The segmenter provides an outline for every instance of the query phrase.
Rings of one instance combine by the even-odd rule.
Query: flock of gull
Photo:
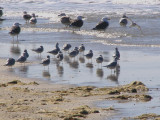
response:
[[[85,46],[82,44],[78,47],[76,47],[72,50],[70,50],[72,46],[70,45],[72,44],[64,44],[62,49],[61,51],[59,47],[59,43],[56,43],[55,47],[56,48],[52,50],[47,52],[48,53],[52,54],[52,55],[56,56],[56,59],[63,64],[63,58],[64,58],[62,50],[65,51],[63,52],[67,52],[70,58],[73,58],[75,61],[75,57],[76,57],[80,54],[78,53],[82,53],[82,55],[88,59],[88,63],[90,59],[92,64],[93,52],[91,49],[87,54],[84,54],[85,50]],[[14,62],[24,63],[25,65],[25,61],[26,63],[28,56],[29,58],[29,55],[26,49],[25,49],[21,56],[16,60],[13,58],[11,58],[7,59],[7,61],[5,65],[6,66],[11,66],[11,67],[16,63]],[[114,54],[112,55],[113,59],[110,63],[107,64],[109,65],[103,66],[103,67],[107,67],[107,68],[111,69],[111,70],[116,68],[118,62],[117,62],[120,58],[120,54],[117,47],[116,46]],[[50,57],[51,56],[47,55],[47,58],[42,60],[43,61],[39,64],[42,64],[44,66],[48,66],[48,70],[49,68],[50,61]],[[40,55],[41,57],[41,54],[44,50],[43,46],[41,46],[39,47],[31,50],[33,51]],[[102,63],[103,63],[104,59],[102,55],[99,55],[96,59],[96,61],[99,66],[100,63],[102,68]]]
[[[84,56],[89,60],[87,61],[91,60],[92,63],[93,52],[92,50],[88,50],[90,51],[86,54],[84,54],[85,48],[85,47],[82,43],[80,47],[76,47],[72,50],[70,51],[71,46],[72,48],[71,44],[67,44],[63,45],[63,47],[61,51],[59,47],[59,43],[56,43],[55,48],[55,49],[47,52],[55,56],[56,56],[57,60],[62,61],[63,61],[63,53],[62,50],[68,52],[69,57],[74,58],[80,53],[83,53],[83,57]],[[62,24],[66,26],[66,28],[69,27],[73,29],[73,31],[77,29],[80,30],[80,29],[83,25],[83,16],[78,16],[77,19],[72,19],[64,13],[62,13],[57,16],[61,17],[60,20]],[[13,58],[9,58],[6,63],[5,66],[12,66],[16,63],[15,62],[25,63],[29,55],[26,49],[25,49],[22,55],[16,60]],[[117,47],[116,46],[114,54],[112,55],[113,59],[112,61],[107,64],[109,65],[103,66],[104,67],[106,67],[111,69],[115,69],[115,66],[116,68],[118,62],[116,61],[120,60],[120,54]],[[110,19],[106,17],[103,17],[100,22],[96,25],[95,26],[92,30],[95,30],[104,31],[108,28]],[[131,21],[131,23],[130,27],[137,27],[141,30],[140,26],[138,25],[129,18],[125,15],[127,14],[122,14],[124,15],[120,18],[119,23],[122,26],[126,26],[128,23],[128,21]],[[18,35],[20,34],[21,30],[20,24],[18,23],[14,23],[9,32],[10,35],[13,36],[13,40],[14,40],[14,36],[17,36],[17,41],[18,39]],[[35,24],[37,23],[36,15],[33,12],[32,16],[25,11],[23,13],[23,17],[26,22],[26,23]],[[43,66],[49,66],[50,62],[50,57],[48,54],[47,58],[42,60],[41,64],[43,64]],[[44,50],[43,46],[38,47],[40,48],[32,49],[32,51],[33,51],[41,55],[41,54]],[[101,64],[101,68],[102,67],[103,57],[104,56],[100,55],[96,58],[96,62],[99,64]],[[3,14],[2,7],[0,7],[0,19]]]

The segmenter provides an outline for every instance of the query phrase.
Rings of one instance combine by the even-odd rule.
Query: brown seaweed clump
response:
[[[123,120],[133,119],[140,120],[160,120],[160,115],[159,115],[152,113],[148,113],[150,114],[143,114],[139,116],[131,118],[132,117],[127,118],[123,118]]]
[[[64,101],[64,97],[60,95],[56,95],[58,96],[51,96],[53,97],[46,98],[42,100],[41,99],[42,104],[47,104],[49,102],[54,104],[58,104],[63,101]]]
[[[109,97],[106,99],[120,100],[132,100],[132,99],[136,100],[140,100],[146,102],[151,100],[152,98],[150,95],[140,94],[126,95],[127,94],[123,95],[117,95]]]
[[[85,119],[89,114],[93,113],[97,114],[95,113],[100,113],[98,112],[100,111],[93,108],[88,107],[90,106],[85,105],[83,106],[82,106],[68,110],[60,111],[61,110],[54,111],[50,111],[42,109],[36,113],[41,114],[43,114],[49,117],[55,116],[64,120],[78,120]]]
[[[19,80],[14,80],[6,83],[0,84],[0,87],[6,87],[10,85],[40,85],[38,83],[34,81],[35,82],[25,83],[24,83]]]
[[[105,91],[106,94],[113,95],[123,93],[133,93],[144,92],[148,91],[148,89],[142,82],[138,81],[135,81],[129,84],[117,87],[111,88],[98,88],[97,91],[101,91],[101,92],[103,95]]]
[[[138,81],[135,81],[130,84],[125,85],[116,87],[112,87],[98,88],[91,86],[86,86],[71,88],[67,90],[60,91],[56,91],[53,93],[57,93],[63,96],[66,95],[71,95],[85,97],[93,96],[98,95],[113,95],[111,96],[110,96],[106,99],[116,99],[127,100],[131,99],[136,98],[136,100],[148,101],[152,99],[152,97],[148,95],[144,94],[148,91],[148,89],[143,83]]]
[[[60,118],[64,118],[64,120],[79,120],[81,117],[83,119],[87,117],[87,115],[91,114],[92,113],[99,113],[99,111],[93,108],[88,107],[90,106],[85,105],[83,106],[81,106],[77,108],[73,109],[69,111],[65,111],[64,114],[65,115],[60,116]]]

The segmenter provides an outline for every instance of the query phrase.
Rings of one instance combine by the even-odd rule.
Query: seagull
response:
[[[113,55],[114,58],[117,58],[118,61],[120,58],[120,52],[119,52],[117,47],[116,46],[115,51]]]
[[[78,47],[75,47],[76,55],[76,57],[79,53]]]
[[[24,11],[23,14],[24,21],[25,19],[27,24],[28,23],[32,16],[26,13],[28,12]]]
[[[4,8],[0,7],[0,19],[2,17],[3,13],[2,9]]]
[[[86,56],[87,59],[91,59],[92,60],[93,55],[93,51],[91,50],[85,55],[83,56]]]
[[[77,19],[73,20],[73,22],[70,22],[72,23],[68,26],[74,28],[81,30],[80,29],[83,25],[83,20],[81,19],[85,17],[81,16],[78,16]]]
[[[129,20],[131,21],[131,25],[129,26],[130,28],[133,27],[137,27],[141,32],[143,34],[141,27],[136,23],[130,19]]]
[[[20,56],[16,62],[22,63],[26,63],[25,62],[27,59],[24,51],[23,55]]]
[[[98,66],[100,62],[102,67],[103,57],[102,55],[98,55],[100,56],[96,58],[96,62],[98,63]]]
[[[79,45],[79,50],[78,48],[79,52],[83,52],[84,55],[85,47],[82,43],[80,47]]]
[[[56,48],[50,51],[47,52],[50,53],[54,55],[57,55],[60,50],[59,45],[59,43],[56,43]]]
[[[72,46],[69,44],[64,44],[62,50],[66,51],[70,51],[69,50]]]
[[[102,67],[106,67],[110,69],[111,69],[111,73],[113,68],[114,69],[115,69],[117,65],[117,58],[115,57],[113,61],[109,62],[108,65]]]
[[[44,50],[43,46],[41,46],[39,47],[31,50],[33,51],[41,55],[41,54]]]
[[[66,14],[64,13],[62,13],[57,16],[66,16]]]
[[[57,55],[57,57],[58,61],[62,61],[63,59],[63,54],[60,50]]]
[[[15,63],[15,59],[13,58],[8,58],[5,65],[3,66],[11,66],[12,67]]]
[[[120,18],[119,23],[121,26],[126,26],[128,22],[128,16],[127,18],[126,14],[123,14],[122,18]]]
[[[26,57],[26,60],[29,56],[28,52],[25,48],[24,52],[24,56]]]
[[[78,52],[78,47],[75,47],[74,50],[72,50],[69,54],[70,57],[74,57],[74,58],[78,55],[79,51]]]
[[[9,33],[12,37],[13,35],[13,42],[14,40],[14,36],[17,36],[17,42],[18,40],[18,36],[21,30],[20,25],[22,25],[18,23],[14,23]]]
[[[36,17],[34,13],[33,12],[32,17],[29,21],[30,24],[36,24],[37,22],[37,18],[36,20],[37,15]]]
[[[57,16],[61,16],[61,20],[60,18],[61,23],[65,25],[67,28],[71,23],[71,18],[67,16],[66,15],[65,13],[61,13],[61,14]]]
[[[48,70],[49,68],[50,61],[50,57],[49,54],[45,60],[44,58],[40,64],[43,64],[43,66],[48,66]]]
[[[109,24],[108,20],[111,20],[109,18],[105,17],[104,16],[101,20],[92,30],[104,30],[104,31],[108,28]]]

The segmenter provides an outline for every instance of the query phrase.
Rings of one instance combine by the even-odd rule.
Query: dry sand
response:
[[[22,78],[16,75],[11,74],[7,71],[12,68],[3,66],[6,60],[0,59],[0,67],[1,65],[0,73],[1,77],[0,78],[0,119],[3,120],[61,120],[75,120],[79,119],[94,120],[101,120],[105,119],[110,116],[114,115],[117,111],[112,107],[104,109],[100,108],[96,108],[93,104],[94,102],[103,100],[112,99],[133,100],[131,98],[143,101],[147,101],[151,99],[151,96],[148,96],[147,93],[148,90],[143,83],[139,82],[134,82],[128,85],[112,88],[98,88],[90,86],[83,86],[79,87],[71,85],[65,85],[53,84],[42,81],[36,79]],[[21,65],[16,63],[15,67]]]

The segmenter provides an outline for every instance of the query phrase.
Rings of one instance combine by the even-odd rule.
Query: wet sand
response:
[[[36,79],[23,78],[16,75],[10,74],[6,71],[13,69],[2,65],[5,63],[5,59],[0,59],[0,65],[1,67],[0,72],[1,76],[0,79],[0,87],[1,91],[0,96],[0,113],[1,119],[10,120],[10,119],[15,120],[19,119],[20,120],[40,120],[38,119],[47,120],[53,119],[62,120],[60,119],[69,120],[84,119],[91,120],[95,119],[96,120],[101,120],[109,118],[117,112],[117,111],[111,104],[110,107],[104,108],[97,107],[93,104],[97,101],[110,100],[125,100],[132,101],[134,100],[144,102],[150,101],[152,98],[148,93],[148,88],[141,82],[136,81],[124,86],[112,87],[97,88],[92,86],[83,86],[67,85],[53,84],[43,81]],[[14,67],[20,66],[20,64],[16,64]],[[36,64],[34,63],[27,63],[30,64]]]

